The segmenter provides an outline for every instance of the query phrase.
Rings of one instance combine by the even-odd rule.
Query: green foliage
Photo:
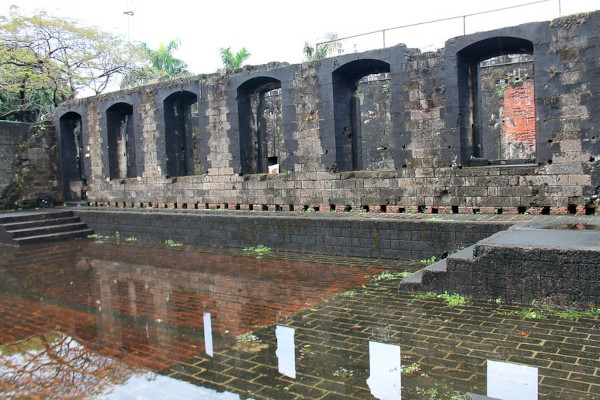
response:
[[[540,305],[537,301],[533,300],[530,307],[515,311],[496,311],[496,313],[506,315],[518,315],[528,319],[546,319],[551,316],[557,317],[563,319],[567,319],[571,321],[581,318],[597,319],[600,315],[600,309],[594,308],[587,310],[563,309],[555,309],[544,305]]]
[[[449,294],[445,291],[444,293],[437,296],[439,298],[443,299],[448,307],[452,307],[461,306],[465,305],[467,303],[466,299],[462,296],[458,294]]]
[[[303,49],[304,57],[305,61],[314,61],[326,58],[327,57],[335,55],[340,45],[337,41],[338,35],[337,33],[331,33],[327,35],[327,42],[314,45],[315,46],[311,45],[308,41],[305,41]]]
[[[0,36],[2,40],[0,44],[0,119],[35,122],[46,119],[58,105],[65,101],[73,99],[81,91],[86,89],[98,94],[105,90],[109,84],[128,69],[132,60],[131,53],[120,37],[92,28],[83,27],[71,20],[51,16],[42,11],[29,16],[22,15],[17,7],[12,7],[8,17],[0,17]]]
[[[410,363],[412,364],[406,366],[402,366],[401,370],[402,374],[407,375],[412,375],[417,372],[421,372],[421,368],[419,364],[417,363]]]
[[[256,247],[250,247],[244,248],[244,251],[259,258],[260,258],[264,255],[271,253],[272,249],[268,247],[263,245],[260,245]]]
[[[98,234],[94,233],[96,234],[91,234],[87,236],[87,238],[96,239],[106,239],[110,237],[102,235],[100,234]]]
[[[244,63],[251,55],[245,47],[243,47],[235,53],[231,52],[231,47],[226,48],[219,48],[220,55],[223,66],[223,70],[227,71],[231,71],[242,67]]]
[[[411,274],[411,273],[407,271],[397,272],[391,272],[385,271],[380,274],[374,277],[372,280],[376,282],[381,281],[387,281],[401,279],[405,278]]]
[[[237,336],[236,337],[236,342],[240,343],[243,342],[258,342],[260,341],[259,337],[250,332],[249,333],[241,334]]]
[[[164,243],[171,247],[177,247],[182,246],[182,243],[175,242],[175,241],[171,239],[167,239]]]
[[[436,256],[433,256],[427,259],[423,259],[419,262],[427,266],[432,264],[436,262],[437,260]]]
[[[136,237],[132,236],[128,237],[124,240],[127,242],[134,242],[138,240]]]
[[[433,292],[426,292],[428,293],[421,294],[417,294],[413,296],[413,300],[425,300],[435,298],[438,296]]]
[[[129,88],[151,83],[185,77],[191,75],[187,68],[187,64],[183,61],[174,57],[172,53],[180,47],[180,40],[176,39],[166,43],[160,43],[156,50],[151,48],[143,42],[133,46],[132,50],[136,56],[137,67],[132,69],[125,74],[121,82],[121,88]]]
[[[448,307],[462,306],[467,304],[467,299],[459,294],[450,294],[446,292],[442,294],[438,294],[431,292],[423,294],[418,294],[413,296],[413,301],[418,300],[424,300],[436,298],[443,299]]]
[[[450,389],[443,389],[435,387],[431,387],[427,388],[416,387],[416,393],[420,395],[423,399],[434,400],[464,400],[465,398],[464,394],[458,391]]]

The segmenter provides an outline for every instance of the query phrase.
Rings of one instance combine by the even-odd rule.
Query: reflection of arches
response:
[[[281,81],[267,77],[259,77],[248,80],[238,87],[237,94],[239,122],[239,132],[241,173],[246,174],[275,172],[279,172],[279,167],[283,150],[283,139],[281,97]]]
[[[361,128],[363,124],[361,113],[361,100],[357,93],[360,85],[373,79],[360,80],[370,75],[388,73],[390,72],[390,65],[386,62],[373,59],[365,59],[349,62],[332,72],[333,83],[335,139],[336,147],[336,170],[340,171],[349,170],[356,170],[366,168],[369,161],[364,158],[365,152],[363,146],[367,140],[363,140]],[[385,92],[389,95],[389,84]]]
[[[62,178],[64,186],[65,200],[78,200],[84,198],[83,183],[86,178],[84,163],[84,151],[82,127],[82,119],[81,115],[72,111],[66,113],[60,117],[59,121],[60,133],[60,153],[62,169]]]
[[[167,176],[184,176],[193,174],[193,127],[197,125],[197,95],[188,91],[181,91],[170,95],[163,101],[165,134],[165,153],[167,158],[166,169]]]
[[[532,59],[533,43],[525,39],[513,37],[493,37],[472,44],[459,51],[457,56],[461,141],[463,160],[470,160],[470,165],[485,164],[508,160],[519,162],[534,161],[536,152],[534,77],[534,65]]]
[[[109,167],[109,175],[111,179],[128,178],[137,176],[135,145],[135,139],[133,126],[133,106],[123,102],[114,104],[106,110],[107,126],[108,151]]]

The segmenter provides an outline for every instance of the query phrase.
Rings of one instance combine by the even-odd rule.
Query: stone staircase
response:
[[[460,269],[460,265],[469,269],[472,264],[474,259],[475,245],[472,245],[426,267],[410,275],[402,280],[399,285],[399,291],[404,292],[429,292],[442,293],[449,289],[447,283],[448,276],[446,275],[449,263],[456,269]]]
[[[71,211],[65,210],[48,210],[46,211],[36,210],[34,211],[29,211],[0,214],[0,243],[16,246],[85,237],[94,232]]]

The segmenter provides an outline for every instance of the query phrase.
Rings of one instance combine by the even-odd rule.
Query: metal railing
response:
[[[437,19],[414,23],[378,30],[333,39],[316,43],[317,51],[320,46],[328,45],[334,43],[340,43],[345,40],[381,34],[382,40],[382,47],[386,48],[386,33],[392,31],[429,25],[458,20],[462,20],[462,34],[467,35],[467,18],[489,14],[509,10],[536,5],[544,3],[548,3],[555,0],[539,0],[531,2],[510,6],[483,11],[467,14]],[[560,17],[562,13],[561,0],[558,0],[558,14]]]

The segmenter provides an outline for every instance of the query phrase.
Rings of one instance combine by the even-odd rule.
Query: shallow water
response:
[[[414,270],[420,267],[414,263],[290,254],[272,254],[259,257],[232,250],[218,251],[175,246],[104,242],[86,240],[17,249],[0,247],[0,394],[2,398],[105,399],[190,399],[301,398],[462,399],[466,391],[506,398],[600,398],[600,338],[597,319],[526,318],[522,308],[493,303],[475,302],[451,308],[440,297],[397,294],[397,279],[369,280],[384,270]]]

